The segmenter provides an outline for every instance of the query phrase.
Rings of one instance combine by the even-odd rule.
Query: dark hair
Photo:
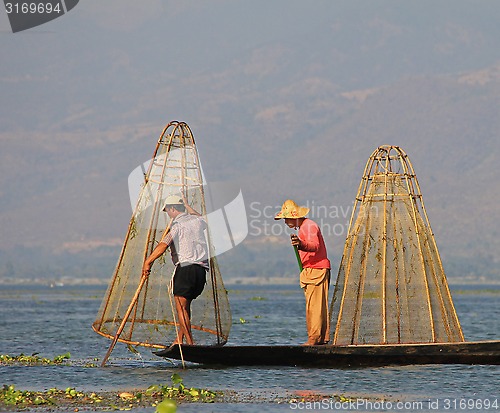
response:
[[[165,208],[169,208],[172,207],[178,211],[181,212],[185,212],[185,205],[179,204],[173,204],[169,205],[166,205]]]

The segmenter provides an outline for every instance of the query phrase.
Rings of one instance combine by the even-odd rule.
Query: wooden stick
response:
[[[123,330],[133,309],[137,302],[139,296],[144,285],[148,278],[149,277],[141,276],[141,280],[128,308],[119,327],[109,348],[101,364],[101,367],[104,367],[120,336]],[[171,219],[163,235],[162,240],[169,231],[172,223],[173,219]]]
[[[101,364],[101,367],[104,367],[106,363],[118,340],[118,339],[124,328],[129,316],[137,302],[138,298],[143,286],[147,279],[147,277],[141,276],[141,280],[134,296],[132,299],[130,304],[127,310],[111,344]]]
[[[298,247],[299,246],[293,245],[298,264],[300,270],[302,273],[303,267],[302,262],[299,254]]]
[[[170,302],[171,308],[174,324],[176,335],[176,340],[178,339],[179,335],[179,330],[177,324],[175,313],[176,313],[176,309],[174,309],[174,307],[172,299],[173,291],[172,292],[169,287],[169,289],[168,294]],[[178,345],[182,363],[183,368],[186,368],[182,350],[182,342],[179,342]],[[175,275],[176,270],[175,266],[172,275],[172,291],[173,289],[173,279]],[[180,326],[180,322],[179,320],[179,324]]]

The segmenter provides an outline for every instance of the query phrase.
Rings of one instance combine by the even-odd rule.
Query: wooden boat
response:
[[[182,349],[177,345],[153,353],[158,356],[170,359],[181,360],[208,365],[233,366],[292,366],[315,367],[361,367],[395,365],[442,364],[463,364],[476,365],[481,364],[500,365],[500,341],[482,341],[480,342],[441,343],[396,344],[386,345],[329,345],[311,346],[289,345],[235,346],[214,346],[182,345]]]
[[[231,322],[229,303],[215,256],[214,247],[210,248],[210,280],[201,296],[193,301],[192,324],[194,341],[200,345],[177,345],[166,348],[162,343],[173,341],[178,325],[170,294],[161,293],[174,266],[166,259],[153,268],[148,280],[141,276],[142,263],[168,229],[161,211],[163,196],[180,190],[191,195],[188,201],[207,216],[200,164],[191,131],[185,123],[171,122],[162,132],[145,180],[114,275],[93,326],[97,333],[113,340],[102,364],[106,362],[116,342],[155,348],[154,354],[160,357],[210,365],[233,366],[278,366],[349,367],[426,364],[500,364],[500,341],[466,342],[454,307],[445,274],[426,212],[416,175],[407,156],[399,147],[383,145],[374,151],[368,161],[356,196],[330,310],[330,325],[335,326],[330,345],[314,346],[284,345],[224,346],[228,339]]]
[[[455,309],[437,247],[423,203],[423,199],[415,173],[406,153],[397,146],[383,145],[373,152],[366,165],[355,201],[330,310],[330,321],[334,328],[331,345],[313,346],[284,345],[240,346],[176,346],[153,353],[162,357],[212,365],[234,365],[345,367],[428,364],[500,364],[500,341],[476,341],[466,342]]]

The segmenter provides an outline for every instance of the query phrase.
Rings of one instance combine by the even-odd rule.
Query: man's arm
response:
[[[147,277],[151,271],[151,267],[156,259],[160,257],[160,256],[164,254],[168,246],[168,244],[164,242],[160,242],[153,251],[150,255],[144,262],[142,270],[142,276]]]
[[[195,210],[189,205],[187,200],[184,194],[182,192],[182,197],[183,203],[185,207],[188,214],[192,215],[201,216],[201,214]]]
[[[299,250],[310,252],[315,252],[319,250],[320,243],[319,236],[319,227],[316,225],[309,225],[306,229],[303,234],[303,238],[298,238],[296,244]],[[292,239],[292,245],[294,244]]]
[[[185,207],[188,214],[197,216],[201,216],[201,214],[192,208],[189,204],[185,203]]]

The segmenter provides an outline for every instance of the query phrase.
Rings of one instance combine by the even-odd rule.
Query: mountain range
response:
[[[150,158],[162,129],[171,120],[186,121],[193,131],[208,181],[242,189],[250,232],[244,242],[218,258],[227,278],[295,276],[296,266],[283,225],[272,218],[287,197],[323,211],[322,222],[332,262],[338,266],[353,202],[365,163],[372,152],[381,144],[398,145],[407,152],[418,176],[429,218],[450,279],[498,282],[500,213],[498,189],[500,64],[497,42],[500,32],[497,22],[500,6],[491,1],[430,3],[372,2],[284,2],[185,2],[184,6],[151,1],[151,12],[141,12],[130,2],[110,2],[98,12],[98,2],[90,1],[51,23],[22,33],[0,33],[0,46],[8,58],[0,71],[1,103],[0,128],[0,278],[109,279],[116,261],[131,214],[127,177],[133,169]],[[123,24],[116,24],[111,7],[120,7]]]

